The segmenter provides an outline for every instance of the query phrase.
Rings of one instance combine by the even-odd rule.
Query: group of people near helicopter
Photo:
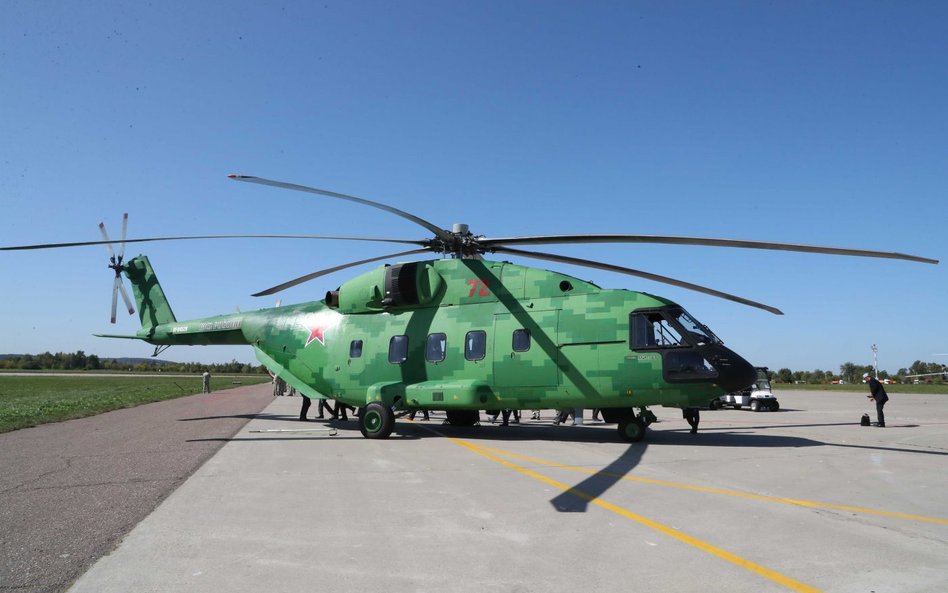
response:
[[[349,412],[358,417],[358,409],[338,401],[332,403],[326,399],[319,399],[315,419],[330,419],[347,421]],[[496,424],[499,416],[501,420],[500,425],[519,424],[521,420],[521,410],[511,409],[485,410],[490,424]],[[567,409],[554,410],[553,425],[565,424],[572,417],[572,425],[582,424],[583,409]],[[292,386],[288,386],[284,380],[277,377],[273,377],[273,396],[295,396],[297,392]],[[691,433],[696,434],[700,418],[697,408],[685,408],[682,415],[691,428]],[[311,398],[301,394],[302,400],[299,421],[311,421],[307,416],[312,403]],[[425,421],[430,421],[429,410],[412,410],[408,417],[414,421],[419,412]],[[541,420],[541,410],[532,410],[531,419],[535,421]],[[591,421],[600,421],[600,409],[593,409]]]

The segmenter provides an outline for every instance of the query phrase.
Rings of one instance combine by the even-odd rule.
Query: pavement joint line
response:
[[[247,433],[300,433],[323,432],[328,433],[329,436],[336,436],[338,430],[335,428],[307,428],[305,429],[264,429],[248,430]]]
[[[451,437],[446,437],[449,441],[470,451],[541,482],[578,497],[590,503],[666,535],[758,575],[798,593],[823,593],[820,589],[815,588],[775,571],[665,525],[611,503],[497,456],[488,451],[489,448]]]
[[[764,501],[810,508],[821,508],[848,511],[863,514],[891,517],[915,521],[938,523],[948,525],[948,519],[929,517],[851,506],[776,497],[672,482],[634,476],[606,473],[581,467],[556,463],[480,445],[474,445],[486,451],[546,466],[594,475],[598,474],[630,481],[695,491]]]

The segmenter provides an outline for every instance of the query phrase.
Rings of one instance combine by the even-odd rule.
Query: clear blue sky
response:
[[[233,172],[311,185],[382,201],[444,226],[465,221],[476,234],[631,233],[736,238],[900,251],[944,260],[948,254],[948,4],[941,2],[282,2],[45,2],[5,1],[0,35],[0,245],[95,240],[100,220],[117,235],[122,212],[130,213],[130,237],[216,233],[305,233],[427,238],[427,232],[405,220],[357,205],[227,180]],[[782,317],[682,289],[600,271],[522,260],[517,263],[557,269],[608,287],[642,290],[675,299],[756,365],[838,371],[841,363],[872,364],[871,344],[879,346],[879,366],[891,371],[948,351],[948,267],[904,262],[700,247],[595,245],[548,250],[668,275],[780,307]],[[54,251],[0,253],[0,353],[82,350],[102,356],[148,356],[148,344],[93,338],[91,333],[135,333],[138,317],[108,324],[112,276],[103,246]],[[397,245],[338,242],[225,241],[132,245],[127,255],[148,254],[180,320],[273,305],[275,298],[250,298],[253,292],[315,270],[400,249]],[[250,348],[174,347],[162,358],[199,361],[254,360]],[[317,299],[364,267],[310,282],[281,294],[284,303]]]

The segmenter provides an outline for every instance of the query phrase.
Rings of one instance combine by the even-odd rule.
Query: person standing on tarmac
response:
[[[306,417],[311,404],[311,399],[305,395],[301,394],[302,403],[299,420],[304,422],[309,421]]]
[[[691,427],[690,434],[697,434],[697,431],[700,420],[699,408],[683,408],[682,411],[683,417]]]
[[[335,419],[337,416],[336,412],[333,407],[328,404],[326,399],[320,397],[318,404],[318,411],[317,418],[321,419],[325,418],[325,412],[329,411],[328,412],[331,418]]]
[[[863,379],[868,383],[870,391],[869,399],[875,401],[877,414],[877,427],[885,427],[885,418],[883,409],[889,398],[884,388],[881,383],[877,378],[873,377],[872,378],[868,372],[863,374]]]

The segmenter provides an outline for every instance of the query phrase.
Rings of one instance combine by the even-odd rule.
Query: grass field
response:
[[[89,416],[112,410],[199,393],[203,390],[201,376],[124,375],[80,376],[46,373],[24,376],[0,373],[0,433],[41,424]],[[233,376],[215,375],[212,379],[212,389],[217,390],[236,386],[235,381],[245,385],[269,382],[270,378],[265,375],[237,375]]]

